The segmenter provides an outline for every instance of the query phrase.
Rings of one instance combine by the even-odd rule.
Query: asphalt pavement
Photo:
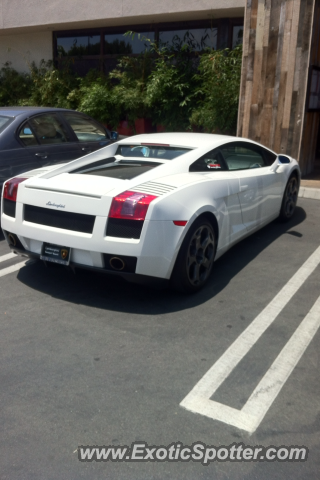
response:
[[[4,239],[0,236],[0,433],[0,479],[20,480],[101,479],[137,480],[152,479],[283,480],[318,479],[320,468],[320,409],[319,356],[320,336],[318,329],[296,336],[295,350],[284,350],[310,313],[319,297],[320,266],[313,256],[319,246],[320,232],[320,202],[313,199],[299,198],[296,214],[288,224],[274,222],[234,247],[215,263],[213,274],[207,286],[196,295],[187,296],[167,290],[153,290],[95,273],[78,270],[75,274],[64,267],[54,266],[47,268],[40,262],[29,262],[20,257],[8,257],[9,250]],[[217,446],[237,444],[270,446],[293,445],[305,446],[310,450],[307,462],[212,462],[207,466],[194,462],[79,462],[78,445],[129,445],[136,441],[144,441],[149,445],[169,445],[176,441],[188,446],[196,442]],[[231,369],[207,401],[219,406],[211,417],[180,405],[209,371],[213,372],[232,344],[240,347],[245,330],[251,332],[257,318],[270,305],[267,321],[282,301],[283,307],[232,368],[226,359],[225,367]],[[226,405],[236,416],[247,405],[259,382],[269,377],[268,398],[277,386],[279,391],[270,402],[259,402],[266,411],[254,431],[233,425],[232,415],[216,418]],[[277,358],[282,351],[287,352],[277,377],[273,377]],[[319,316],[315,310],[314,323]]]

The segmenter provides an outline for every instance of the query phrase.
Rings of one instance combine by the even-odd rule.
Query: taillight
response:
[[[16,177],[12,179],[5,182],[3,192],[3,198],[6,199],[16,202],[18,187],[20,183],[28,179],[26,178],[20,177]]]
[[[131,191],[127,191],[120,194],[113,198],[109,214],[109,217],[114,218],[128,219],[137,220],[144,220],[146,216],[149,205],[157,196],[136,192]]]

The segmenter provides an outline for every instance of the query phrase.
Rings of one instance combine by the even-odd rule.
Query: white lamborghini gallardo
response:
[[[238,241],[280,216],[284,220],[292,218],[296,205],[300,181],[299,164],[289,156],[280,155],[248,139],[218,135],[190,133],[162,133],[136,136],[122,140],[86,156],[66,164],[31,171],[9,180],[4,184],[1,205],[1,225],[10,248],[17,253],[64,265],[93,269],[123,276],[128,280],[148,283],[152,280],[169,281],[177,288],[186,292],[196,291],[205,284],[213,267],[213,262]]]

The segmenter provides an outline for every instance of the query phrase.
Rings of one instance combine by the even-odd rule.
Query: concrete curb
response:
[[[320,188],[301,187],[300,186],[299,193],[299,197],[312,199],[319,200],[320,200]]]

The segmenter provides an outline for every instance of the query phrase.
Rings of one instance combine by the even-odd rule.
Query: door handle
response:
[[[48,153],[44,153],[46,152],[42,153],[35,153],[35,157],[36,155],[37,157],[46,159],[48,155]]]
[[[82,151],[87,152],[91,152],[91,148],[89,147],[82,147]]]
[[[241,192],[247,190],[248,189],[248,185],[242,185],[240,188],[240,190]]]

